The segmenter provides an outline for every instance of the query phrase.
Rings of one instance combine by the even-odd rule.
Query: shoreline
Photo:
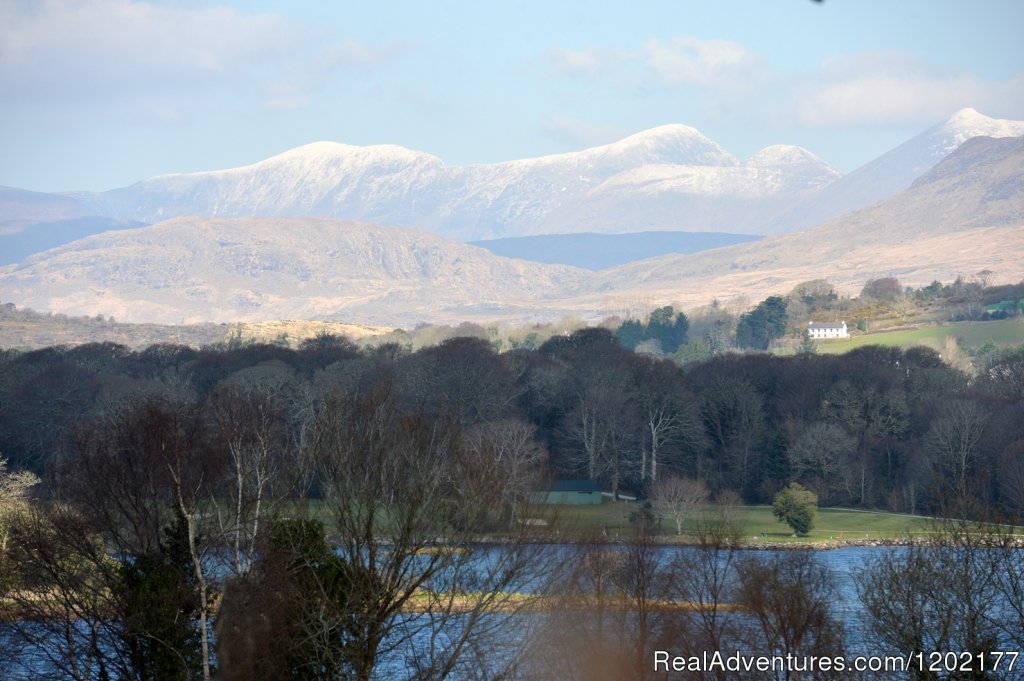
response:
[[[821,539],[784,541],[759,539],[755,540],[743,539],[733,542],[723,540],[720,544],[721,550],[730,548],[741,551],[793,551],[797,550],[830,551],[851,548],[893,548],[913,546],[931,546],[938,547],[956,545],[956,542],[945,542],[929,537],[906,537],[896,538]],[[540,544],[631,546],[637,543],[630,538],[596,538],[557,536],[536,537],[525,543]],[[668,540],[659,536],[647,539],[654,548],[712,546],[714,542],[704,542],[683,537],[672,537]],[[1024,550],[1024,536],[1008,542],[993,541],[989,542],[979,541],[975,546],[979,548],[989,548],[1006,547]],[[498,545],[508,543],[511,539],[503,537],[490,537],[473,543],[477,546]],[[438,546],[445,545],[439,541]]]

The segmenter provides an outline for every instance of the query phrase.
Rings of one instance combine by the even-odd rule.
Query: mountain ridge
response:
[[[1002,138],[973,138],[941,161],[908,190],[805,231],[768,237],[756,242],[685,255],[667,255],[598,272],[580,286],[608,298],[637,296],[702,304],[713,294],[721,299],[739,296],[761,297],[787,291],[801,281],[825,278],[847,294],[855,294],[867,279],[894,275],[910,285],[924,285],[935,279],[949,281],[959,275],[969,276],[983,269],[995,270],[1002,279],[1015,280],[1024,277],[1024,263],[1018,256],[1024,245],[1024,137]]]
[[[744,163],[692,127],[674,124],[650,129],[609,144],[573,152],[487,164],[448,166],[436,156],[394,145],[357,146],[321,141],[295,148],[245,166],[221,170],[161,175],[99,194],[77,193],[72,195],[98,213],[123,219],[151,222],[188,214],[222,217],[243,216],[329,216],[422,228],[448,237],[467,240],[549,232],[604,231],[642,231],[654,219],[660,229],[719,230],[738,222],[748,234],[755,229],[762,211],[772,212],[838,177],[839,173],[809,151],[793,147],[769,147],[759,156]],[[691,204],[702,210],[646,211],[658,218],[634,217],[635,199],[649,201],[651,177],[659,178],[658,198],[669,194],[677,204]],[[750,203],[740,208],[724,206],[733,194]],[[727,217],[709,221],[717,205]],[[601,213],[600,224],[594,225],[593,214]],[[711,209],[702,209],[701,202],[713,204]]]
[[[969,139],[980,137],[1004,138],[1024,135],[1024,121],[990,118],[972,108],[965,108],[956,112],[946,120],[935,125],[825,187],[815,195],[795,205],[772,222],[770,229],[771,233],[792,232],[816,226],[850,211],[867,206],[911,187],[914,181]]]
[[[0,269],[0,298],[37,309],[73,314],[112,315],[125,321],[250,321],[279,318],[341,319],[388,326],[410,326],[421,321],[438,322],[551,319],[568,314],[594,319],[638,303],[702,305],[713,299],[749,301],[789,291],[800,281],[827,279],[842,293],[855,294],[867,279],[893,275],[908,285],[922,285],[990,269],[1002,279],[1024,278],[1024,182],[1024,138],[972,138],[921,177],[914,187],[810,230],[684,255],[665,255],[595,272],[559,265],[545,265],[495,256],[483,249],[452,241],[426,231],[326,218],[175,218],[152,226],[94,235]]]

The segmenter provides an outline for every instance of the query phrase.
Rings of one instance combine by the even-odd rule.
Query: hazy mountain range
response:
[[[757,240],[758,236],[713,232],[689,232],[654,231],[625,234],[605,234],[587,233],[540,235],[476,241],[470,243],[488,250],[496,255],[552,264],[567,264],[592,270],[599,270],[670,253],[690,253]]]
[[[1020,241],[1024,238],[1023,153],[1019,139],[996,140],[1024,133],[1024,122],[998,121],[966,109],[845,177],[802,148],[773,146],[742,162],[692,128],[670,125],[577,153],[478,166],[448,167],[435,157],[394,146],[362,147],[317,142],[239,169],[156,177],[125,188],[97,194],[48,195],[11,189],[0,191],[0,244],[56,241],[75,230],[110,229],[0,267],[0,299],[43,310],[111,315],[124,320],[167,322],[318,318],[401,325],[425,321],[508,318],[529,319],[568,313],[595,315],[639,302],[695,304],[783,292],[800,280],[826,278],[852,293],[869,277],[894,275],[911,284],[992,269],[1003,279],[1024,277]],[[814,228],[687,255],[667,255],[594,272],[567,266],[512,260],[438,235],[468,237],[677,228],[695,231],[792,231],[824,216],[831,219],[850,208],[860,209]],[[516,255],[553,262],[569,260],[576,244],[595,243],[593,233],[489,243],[491,249],[518,247]],[[675,243],[652,252],[688,250],[664,235],[632,234],[615,237],[621,263],[631,247],[642,257],[655,241]],[[130,221],[146,222],[183,215],[151,226],[129,229]],[[416,229],[385,227],[373,223],[412,224]]]
[[[245,167],[219,171],[161,176],[106,193],[74,195],[94,214],[150,222],[187,214],[217,217],[264,216],[329,216],[424,229],[455,239],[467,240],[566,232],[628,232],[658,229],[762,233],[769,219],[839,177],[839,173],[806,150],[790,146],[772,146],[742,162],[691,127],[670,124],[640,133],[615,143],[578,152],[484,165],[448,166],[435,156],[391,145],[359,147],[329,142],[312,143]]]
[[[967,279],[984,269],[992,270],[1001,282],[1024,280],[1024,142],[1024,137],[998,139],[983,137],[970,139],[917,180],[903,192],[809,230],[770,237],[751,243],[686,255],[667,255],[597,272],[585,283],[590,292],[565,304],[583,308],[646,297],[695,305],[706,303],[712,297],[727,298],[741,293],[756,301],[774,293],[786,293],[798,283],[813,279],[827,279],[848,294],[856,294],[867,279],[894,275],[906,284],[925,285],[937,279],[948,283],[961,274]]]

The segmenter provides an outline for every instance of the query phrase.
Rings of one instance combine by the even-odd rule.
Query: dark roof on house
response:
[[[551,482],[550,492],[602,492],[597,483],[591,480],[556,480]]]
[[[833,329],[831,328],[839,329],[843,328],[846,322],[826,323],[813,323],[813,322],[808,325],[810,329]]]

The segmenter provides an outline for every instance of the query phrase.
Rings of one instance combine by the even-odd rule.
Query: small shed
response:
[[[539,491],[531,495],[533,503],[568,505],[575,505],[598,504],[602,503],[602,495],[600,487],[592,480],[554,480],[546,491]]]
[[[1016,302],[1012,300],[1004,300],[994,304],[988,305],[984,308],[988,312],[1012,312],[1018,310],[1024,310],[1024,299]]]

